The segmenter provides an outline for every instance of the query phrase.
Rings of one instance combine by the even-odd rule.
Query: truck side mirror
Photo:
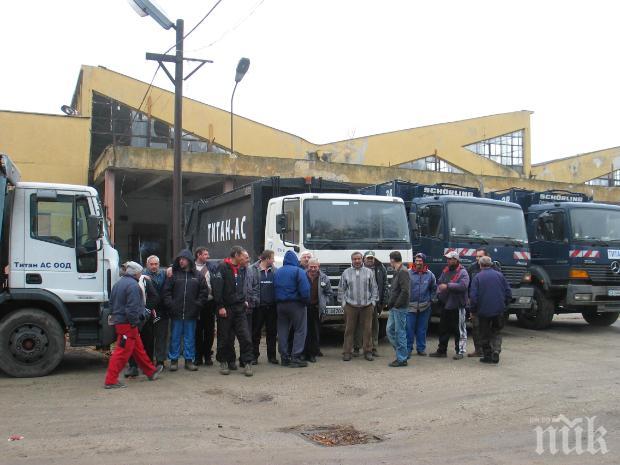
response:
[[[102,236],[102,225],[101,218],[95,215],[91,215],[87,217],[88,235],[88,239],[94,241],[100,239]]]
[[[282,214],[278,214],[276,217],[276,233],[281,234],[285,233],[287,230],[287,215],[283,213]]]

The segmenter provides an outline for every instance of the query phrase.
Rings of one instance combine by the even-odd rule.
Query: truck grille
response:
[[[522,266],[506,266],[502,265],[501,270],[509,284],[512,286],[517,286],[521,284],[523,276],[527,269]]]
[[[617,275],[612,272],[609,265],[584,265],[578,267],[587,271],[593,283],[599,283],[620,284],[620,275]]]

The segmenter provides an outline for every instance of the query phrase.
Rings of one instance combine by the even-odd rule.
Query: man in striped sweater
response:
[[[359,325],[362,329],[363,350],[366,360],[373,361],[372,348],[372,321],[374,306],[378,299],[378,288],[374,272],[368,268],[363,267],[363,257],[361,252],[354,252],[351,256],[352,266],[344,271],[341,277],[339,286],[338,297],[344,309],[345,329],[343,352],[343,361],[350,361],[353,347],[355,331]]]

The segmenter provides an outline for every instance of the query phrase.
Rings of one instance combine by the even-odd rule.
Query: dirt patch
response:
[[[356,430],[352,425],[328,425],[326,426],[301,426],[287,429],[286,431],[297,434],[314,444],[326,447],[346,446],[362,444],[375,443],[383,441],[382,437],[372,434]]]

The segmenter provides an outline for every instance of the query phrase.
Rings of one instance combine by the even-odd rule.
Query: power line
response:
[[[191,30],[184,35],[182,40],[186,39],[189,35],[193,33],[206,19],[215,9],[223,0],[218,0],[216,3],[203,17]],[[181,41],[174,43],[168,50],[167,50],[163,53],[165,54],[167,53],[177,46]]]

